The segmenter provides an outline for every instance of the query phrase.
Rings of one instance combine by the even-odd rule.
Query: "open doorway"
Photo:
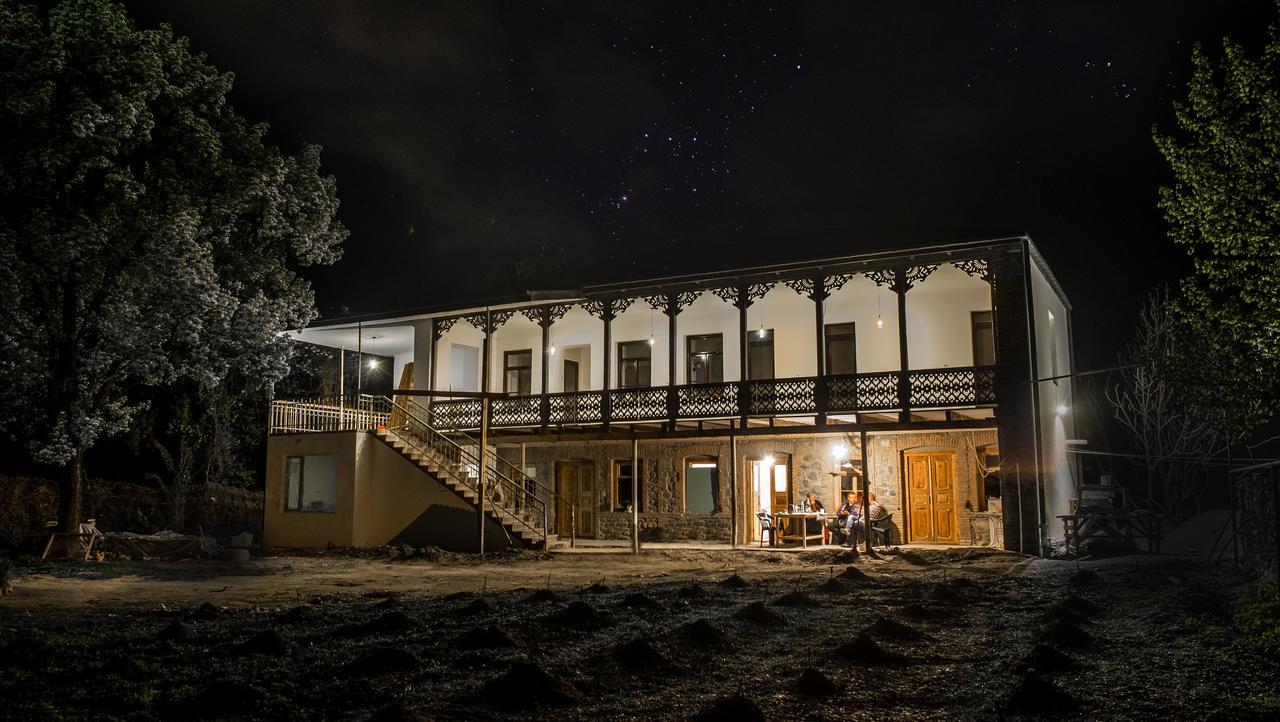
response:
[[[757,515],[761,512],[774,513],[787,510],[794,502],[791,473],[791,455],[780,453],[745,459],[744,476],[739,485],[740,498],[744,500],[740,543],[759,543],[761,536],[761,522]]]

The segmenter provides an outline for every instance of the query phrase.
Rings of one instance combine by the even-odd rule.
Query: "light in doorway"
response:
[[[700,469],[708,469],[717,468],[717,462],[692,462],[689,464],[689,468]]]
[[[770,455],[763,458],[762,462],[766,467],[771,467],[775,465],[775,461],[774,456]]]

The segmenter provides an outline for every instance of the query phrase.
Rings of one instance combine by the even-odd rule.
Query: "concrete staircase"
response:
[[[423,451],[427,446],[405,438],[398,430],[379,428],[373,432],[376,437],[432,478],[474,507],[478,507],[478,480],[476,471],[470,465],[442,463]],[[487,517],[504,528],[512,538],[517,540],[526,548],[547,549],[556,546],[556,534],[543,534],[543,519],[540,511],[511,509],[500,500],[495,501],[493,489],[502,487],[496,484],[487,489],[484,512]]]

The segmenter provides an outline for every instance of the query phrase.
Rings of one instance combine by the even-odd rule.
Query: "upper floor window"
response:
[[[825,341],[826,367],[827,373],[832,375],[856,373],[856,339],[854,323],[839,323],[825,325]]]
[[[992,311],[971,311],[972,340],[973,352],[973,362],[975,366],[995,365],[995,345],[993,319]]]
[[[531,395],[531,388],[532,350],[527,350],[508,351],[504,353],[504,393],[520,395]]]
[[[748,379],[753,380],[774,378],[774,332],[770,329],[747,331],[747,367]]]
[[[651,345],[646,341],[629,341],[618,343],[618,388],[639,388],[651,386]]]
[[[723,381],[722,334],[710,334],[708,335],[695,335],[686,337],[687,361],[687,383],[717,383]]]

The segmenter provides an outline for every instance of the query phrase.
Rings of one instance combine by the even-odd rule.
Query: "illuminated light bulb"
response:
[[[763,338],[767,335],[767,331],[763,325],[758,329],[757,333],[759,338]]]
[[[1059,404],[1056,408],[1056,412],[1058,416],[1062,416],[1067,414],[1068,410],[1068,406],[1064,404]]]
[[[841,445],[837,445],[832,448],[832,456],[838,460],[842,460],[847,452],[847,447],[842,444]]]
[[[656,338],[652,335],[651,335],[648,342],[650,346],[654,346],[656,343]]]
[[[767,466],[773,466],[775,463],[774,457],[770,455],[771,456],[767,456],[763,459],[763,463]]]
[[[549,354],[551,355],[555,355],[556,351],[556,346],[552,343],[549,348]]]
[[[877,328],[881,330],[884,326],[884,322],[882,317],[878,316],[875,323]]]
[[[378,368],[378,361],[375,359],[370,359],[368,362],[368,368],[371,370]]]

